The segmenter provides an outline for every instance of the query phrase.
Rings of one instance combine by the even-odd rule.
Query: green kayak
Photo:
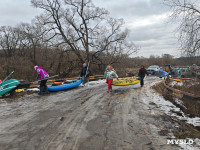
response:
[[[10,92],[16,88],[20,83],[18,80],[12,79],[11,80],[7,80],[7,81],[1,83],[0,86],[0,96],[6,95],[5,94]]]

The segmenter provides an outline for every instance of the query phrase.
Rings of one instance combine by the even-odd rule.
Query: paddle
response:
[[[6,81],[14,72],[13,70],[2,82]]]

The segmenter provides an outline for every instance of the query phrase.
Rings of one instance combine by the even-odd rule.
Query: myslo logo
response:
[[[167,144],[175,144],[179,145],[180,144],[187,145],[191,145],[195,142],[191,139],[186,140],[188,139],[169,139],[171,140],[167,140]]]

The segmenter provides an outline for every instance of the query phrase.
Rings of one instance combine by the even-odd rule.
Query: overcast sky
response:
[[[153,54],[154,55],[170,54],[176,57],[180,57],[180,52],[178,49],[178,43],[177,38],[175,32],[175,24],[169,23],[169,17],[170,11],[167,7],[162,4],[162,0],[93,0],[93,3],[97,6],[106,8],[110,13],[111,16],[117,18],[123,18],[125,21],[125,26],[131,30],[129,40],[133,41],[136,45],[140,47],[140,51],[133,56],[141,56],[148,57]],[[5,26],[9,25],[14,26],[22,22],[28,22],[30,23],[33,18],[37,15],[39,15],[42,11],[31,6],[30,0],[0,0],[0,26]]]

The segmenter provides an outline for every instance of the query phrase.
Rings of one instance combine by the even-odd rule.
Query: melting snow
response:
[[[32,89],[27,89],[27,91],[39,91],[39,89],[37,88],[30,88]]]
[[[90,81],[89,84],[90,85],[98,84],[102,84],[106,83],[106,80],[104,79],[102,80],[94,81]]]
[[[150,96],[149,97],[148,100],[144,100],[144,102],[149,104],[149,102],[154,102],[158,107],[158,108],[166,114],[170,116],[176,117],[177,118],[181,120],[185,120],[188,123],[195,126],[200,126],[200,119],[199,117],[191,118],[185,115],[184,112],[181,111],[180,108],[176,107],[174,104],[169,101],[165,100],[164,97],[156,93],[151,87],[161,81],[157,81],[159,82],[155,82],[146,86],[145,89],[146,87],[146,95]],[[182,114],[182,116],[180,116],[173,112],[178,112]],[[181,104],[181,100],[176,99],[176,103],[177,102]]]
[[[172,116],[180,120],[184,120],[189,124],[196,126],[200,126],[200,119],[199,117],[191,118],[187,116],[177,107],[169,101],[165,100],[162,96],[155,92],[151,87],[161,81],[158,81],[158,82],[147,85],[145,88],[146,95],[150,96],[147,98],[149,99],[144,99],[144,103],[149,104],[151,102],[155,103],[160,111],[161,111],[170,116]],[[199,150],[200,143],[200,139],[196,138],[197,139],[193,139],[194,141],[193,145],[185,144],[179,144],[179,146],[185,150]],[[179,99],[175,99],[175,102],[179,104],[184,107],[183,102]],[[175,113],[173,112],[177,112],[181,113],[182,116],[179,116]],[[175,138],[173,134],[171,137],[171,138]],[[155,107],[154,109],[156,109]]]
[[[172,81],[171,85],[173,86],[171,87],[178,86],[183,86],[183,82]]]

